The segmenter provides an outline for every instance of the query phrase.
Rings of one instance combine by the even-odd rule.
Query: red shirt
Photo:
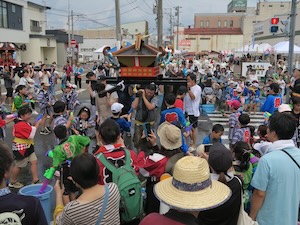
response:
[[[140,222],[140,224],[139,225],[172,225],[183,225],[183,223],[178,222],[167,217],[159,214],[157,213],[152,213],[148,215]]]
[[[175,109],[176,108],[179,108],[183,110],[181,111],[185,110],[183,108],[183,100],[178,98],[177,98],[174,104]]]
[[[144,151],[142,151],[138,153],[138,154],[137,160],[138,166],[140,169],[140,173],[145,177],[151,177],[155,176],[157,181],[160,179],[161,175],[165,172],[165,168],[168,161],[168,158],[160,154],[156,153],[153,154],[146,157]]]
[[[0,119],[0,128],[4,127],[6,124],[6,123],[1,117]]]
[[[116,164],[120,166],[124,165],[125,153],[123,149],[120,144],[114,144],[116,145],[111,145],[101,146],[95,154],[95,156],[96,156],[101,153],[103,153],[107,160],[113,162],[111,163]],[[104,166],[97,157],[96,158],[100,169],[99,172],[99,184],[109,183],[112,182],[112,173],[107,169]],[[137,156],[135,152],[131,150],[130,149],[131,160],[131,164],[138,176],[139,170],[139,168],[137,164]]]

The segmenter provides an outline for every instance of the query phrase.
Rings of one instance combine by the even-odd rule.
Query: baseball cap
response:
[[[100,75],[98,79],[101,81],[102,81],[106,80],[106,76],[105,75],[101,75],[101,77]]]
[[[278,107],[278,111],[279,113],[286,112],[291,112],[292,111],[291,107],[287,104],[282,104]]]
[[[232,168],[232,162],[233,160],[231,151],[225,147],[222,143],[215,143],[210,147],[209,154],[208,162],[211,167],[217,172],[223,172],[225,173],[231,166]]]
[[[241,104],[238,100],[233,100],[231,103],[231,107],[235,109],[236,109],[240,108]]]
[[[120,103],[114,103],[111,105],[111,109],[112,113],[118,113],[123,109],[124,105]]]
[[[273,143],[269,142],[263,141],[265,142],[262,142],[254,144],[253,148],[259,152],[262,157],[266,152],[268,149],[268,147]]]
[[[68,84],[67,82],[66,87],[73,89],[76,89],[78,87],[76,85],[69,83]]]

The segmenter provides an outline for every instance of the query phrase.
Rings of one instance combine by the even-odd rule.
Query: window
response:
[[[218,25],[217,23],[218,27],[221,27],[221,20],[218,20]]]
[[[273,5],[269,5],[269,7],[273,7]]]
[[[207,20],[206,23],[206,27],[209,27],[209,20]]]
[[[6,2],[0,0],[0,27],[2,28],[6,28],[8,27],[7,10],[7,6]]]
[[[42,28],[40,26],[39,21],[31,20],[30,21],[30,28],[32,32],[41,32],[42,30]]]
[[[35,27],[39,27],[39,21],[37,21],[31,20],[31,26]]]
[[[16,8],[14,4],[10,5],[12,6],[11,11],[12,9],[12,13],[16,13]]]
[[[225,20],[224,23],[224,27],[227,27],[227,20]]]
[[[204,24],[202,20],[200,22],[200,28],[203,28]]]
[[[233,20],[230,20],[230,27],[233,27],[234,23]]]

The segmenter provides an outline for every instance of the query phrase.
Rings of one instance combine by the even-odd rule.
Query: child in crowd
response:
[[[213,144],[217,142],[223,143],[222,142],[221,136],[222,136],[224,132],[224,127],[220,124],[215,124],[212,128],[212,133],[211,133],[204,138],[202,144]]]
[[[42,88],[39,93],[37,99],[39,104],[40,112],[43,116],[41,124],[42,128],[40,132],[41,135],[47,135],[51,133],[51,129],[50,127],[52,123],[53,119],[53,114],[52,105],[54,102],[53,96],[50,94],[48,90],[50,85],[49,83],[41,83]],[[48,126],[46,126],[47,118],[48,115],[50,118],[50,120],[48,122]]]
[[[259,139],[255,140],[255,143],[258,143],[267,141],[267,127],[268,129],[267,125],[259,125],[258,129],[257,130],[257,134],[259,137]]]
[[[69,115],[69,117],[66,113],[66,106],[64,102],[60,101],[56,101],[54,105],[53,106],[54,115],[53,116],[54,120],[53,125],[53,130],[56,126],[60,125],[64,125],[68,129],[70,128],[72,124],[72,119],[73,121],[74,117],[73,115]]]
[[[234,144],[239,141],[243,141],[249,144],[250,147],[251,133],[250,129],[248,125],[250,122],[250,118],[248,114],[241,114],[238,119],[239,123],[239,127],[234,134],[233,138],[232,139],[231,144],[235,145]]]
[[[277,81],[278,84],[280,89],[281,98],[283,99],[285,94],[285,90],[286,84],[284,80],[283,74],[281,74],[280,76],[279,74],[279,79]]]
[[[209,79],[208,81],[207,79],[205,86],[203,90],[202,97],[203,95],[203,100],[202,102],[206,104],[214,104],[215,102],[215,95],[213,93],[212,82],[213,81]]]
[[[184,110],[183,105],[184,107],[183,102],[183,100],[187,92],[187,90],[186,86],[180,86],[178,90],[177,89],[177,94],[176,99],[174,105],[174,107],[179,108],[183,111]]]
[[[120,116],[124,107],[124,105],[120,103],[113,103],[111,107],[112,116],[111,119],[115,120],[118,124],[120,127],[121,135],[125,134],[123,133],[126,132],[130,137],[131,119],[131,114],[126,114],[122,116]],[[125,119],[126,117],[127,119],[127,120]]]
[[[244,89],[242,94],[244,99],[243,109],[244,111],[248,111],[249,101],[249,95],[250,89],[249,91],[250,82],[246,82]]]
[[[272,114],[274,114],[272,113],[278,109],[278,108],[282,103],[282,99],[280,95],[278,94],[280,89],[278,84],[276,83],[272,83],[270,86],[269,94],[266,99],[265,103],[262,105],[261,110],[263,112],[268,112]]]
[[[218,83],[214,83],[213,86],[214,89],[213,94],[215,97],[215,108],[216,110],[220,110],[222,103],[222,89],[221,89],[219,84]]]
[[[31,164],[32,182],[34,184],[39,182],[38,173],[38,163],[36,155],[34,151],[34,139],[36,131],[39,126],[41,122],[40,120],[36,122],[35,126],[31,126],[29,122],[31,118],[32,114],[32,110],[28,107],[21,107],[18,111],[18,118],[14,121],[16,122],[13,129],[13,133],[14,139],[13,138],[12,148],[14,156],[16,161],[13,170],[11,180],[8,187],[15,188],[22,188],[24,185],[17,181],[17,179],[21,169],[22,168],[26,167],[29,162]]]
[[[78,94],[75,89],[76,89],[76,86],[69,83],[68,83],[61,98],[61,102],[62,101],[66,104],[68,113],[69,112],[74,112],[76,108],[80,103],[79,104],[79,99]]]
[[[234,159],[233,163],[235,174],[239,176],[242,179],[243,183],[243,188],[244,192],[243,196],[243,200],[245,207],[246,210],[248,210],[251,197],[250,184],[253,174],[253,167],[251,163],[250,162],[250,156],[251,152],[250,147],[248,143],[241,141],[237,141],[233,146]]]
[[[65,87],[66,89],[67,81],[67,69],[68,68],[64,67],[63,68],[62,74],[60,78],[61,78],[61,90],[64,91]]]
[[[59,125],[54,128],[54,132],[55,136],[59,139],[59,145],[56,146],[53,151],[57,153],[59,159],[62,160],[62,159],[69,160],[75,157],[77,152],[87,152],[89,143],[90,143],[90,139],[87,137],[79,135],[72,135],[68,137],[68,132],[66,126],[63,125]],[[78,189],[74,183],[68,178],[71,176],[69,167],[69,163],[66,161],[61,165],[56,165],[57,162],[53,162],[53,166],[61,166],[62,170],[61,174],[64,186],[64,190],[63,197],[64,203],[68,203],[71,200],[76,200],[76,193]],[[67,148],[72,154],[71,156],[65,154]]]
[[[183,113],[181,109],[177,108],[175,108],[174,103],[175,105],[176,96],[172,93],[168,93],[165,97],[165,103],[167,107],[167,109],[161,112],[161,116],[160,123],[161,124],[166,121],[173,124],[177,122],[177,121],[180,122],[181,126],[185,127],[187,123],[187,122]]]
[[[240,102],[236,100],[231,102],[231,110],[232,112],[229,118],[229,131],[228,138],[230,142],[231,142],[236,131],[238,127],[238,119],[240,115],[240,112],[238,110],[240,107]]]
[[[10,118],[6,118],[6,112],[4,108],[0,106],[0,140],[2,140],[3,141],[6,135],[5,130],[6,123],[7,124],[11,122],[15,119],[14,117]]]
[[[18,85],[15,90],[16,94],[13,101],[12,111],[14,111],[15,108],[17,110],[24,106],[28,106],[29,104],[29,102],[25,102],[25,101],[27,97],[27,90],[25,86],[26,85]]]
[[[260,95],[259,84],[255,82],[251,85],[251,88],[249,90],[249,99],[250,107],[249,111],[251,115],[252,113],[253,111],[253,114],[256,114],[256,110],[257,106],[260,102]]]
[[[72,129],[73,133],[78,135],[79,134],[83,136],[89,136],[88,133],[88,129],[95,127],[95,121],[92,117],[91,119],[91,113],[89,108],[85,107],[84,107],[79,110],[77,117],[75,117],[74,122]]]

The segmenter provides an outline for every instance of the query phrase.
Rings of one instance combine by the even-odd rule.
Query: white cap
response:
[[[278,112],[282,113],[283,112],[291,112],[292,111],[291,107],[287,104],[281,104],[278,108]]]
[[[121,112],[122,108],[123,110],[124,105],[120,103],[114,103],[111,105],[111,109],[112,113],[117,113]]]
[[[272,143],[270,142],[265,141],[263,142],[262,142],[254,144],[253,148],[258,151],[261,155],[262,156],[267,152],[268,148]]]

